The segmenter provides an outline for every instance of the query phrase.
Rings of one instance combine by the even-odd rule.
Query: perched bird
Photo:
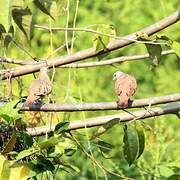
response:
[[[39,101],[40,99],[44,97],[44,96],[49,94],[52,90],[52,84],[48,75],[48,67],[44,67],[40,69],[40,72],[38,78],[34,80],[33,81],[30,86],[29,89],[29,93],[27,98],[23,106],[29,106],[33,104],[34,103],[40,102]]]
[[[128,106],[128,102],[129,98],[135,94],[137,87],[136,79],[132,76],[128,74],[121,72],[122,71],[118,71],[114,73],[113,80],[116,80],[115,85],[115,91],[119,99],[118,104],[121,108],[126,108]]]

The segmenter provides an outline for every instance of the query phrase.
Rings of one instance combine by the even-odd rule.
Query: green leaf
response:
[[[30,148],[26,150],[21,151],[17,156],[16,159],[18,161],[24,158],[32,155],[39,151],[39,149],[33,147],[31,148]]]
[[[14,163],[12,167],[11,165],[10,171],[11,169],[11,173],[10,176],[8,180],[14,180],[16,176],[16,179],[25,180],[29,179],[30,178],[35,176],[36,174],[36,172],[32,170],[28,164],[29,163],[15,163],[15,165]]]
[[[139,145],[139,150],[138,154],[137,159],[141,156],[144,151],[145,145],[145,137],[143,127],[138,124],[136,124],[136,129],[138,137]]]
[[[71,156],[77,151],[77,147],[71,140],[67,139],[66,138],[64,142],[59,142],[55,147],[55,152],[62,154],[66,153],[65,154],[65,155],[70,156]]]
[[[0,25],[2,25],[7,33],[9,29],[11,24],[11,20],[10,5],[10,1],[8,0],[0,0]]]
[[[113,38],[103,35],[96,34],[95,36],[94,47],[95,48],[97,52],[99,52],[105,49],[107,49],[108,42],[109,44],[113,39]],[[116,36],[116,33],[114,27],[111,25],[101,25],[99,26],[98,26],[97,30],[98,32],[107,34]]]
[[[180,162],[174,161],[175,162],[167,163],[166,162],[166,166],[171,167],[175,167],[180,168]]]
[[[99,148],[103,153],[107,153],[111,151],[112,150],[114,146],[102,140],[99,140],[98,143]]]
[[[24,8],[25,4],[24,0],[11,0],[11,7],[12,9],[17,8],[21,9]]]
[[[171,47],[175,52],[178,57],[180,57],[180,42],[176,41],[173,41],[171,45]]]
[[[17,140],[16,135],[17,134],[13,133],[10,139],[6,145],[2,152],[3,155],[8,153],[12,151],[16,142],[16,138]]]
[[[10,172],[10,167],[11,165],[9,161],[7,160],[6,159],[4,156],[0,155],[0,179],[5,180],[9,180]]]
[[[50,137],[49,139],[45,140],[44,141],[37,144],[40,149],[46,149],[50,147],[54,146],[59,143],[60,139],[61,140],[59,136],[55,137]]]
[[[37,165],[40,166],[41,170],[43,169],[44,171],[49,170],[49,171],[53,171],[55,168],[51,161],[44,157],[45,156],[39,155],[37,158]]]
[[[168,37],[163,35],[163,36],[158,37],[157,35],[157,39],[165,41],[167,44],[168,42],[168,46],[172,48],[175,52],[178,57],[180,57],[180,42],[173,40]]]
[[[68,164],[66,164],[62,162],[61,164],[63,164],[59,166],[60,169],[65,171],[71,173],[71,175],[76,175],[74,174],[80,173],[80,169],[76,166]]]
[[[15,100],[17,101],[12,101],[4,105],[0,110],[0,117],[2,117],[5,121],[9,122],[9,123],[14,121],[22,117],[22,116],[23,115],[19,114],[19,110],[14,108],[17,104],[19,101]]]
[[[173,170],[163,165],[162,165],[158,167],[159,169],[159,173],[162,175],[160,176],[168,177],[173,175],[174,174]]]
[[[151,62],[150,68],[151,70],[158,66],[160,62],[161,58],[161,56],[162,48],[160,44],[154,44],[144,43],[149,54],[149,55]],[[140,32],[142,33],[138,33],[137,35],[137,39],[143,41],[148,42],[157,43],[157,40],[151,40],[146,33]]]
[[[43,0],[35,0],[33,1],[37,8],[39,8],[41,11],[49,16],[54,20],[56,20],[58,16],[58,7],[56,1],[52,0],[53,1]]]
[[[124,127],[124,135],[123,140],[124,144],[123,149],[124,157],[128,163],[129,165],[130,166],[131,166],[133,162],[137,159],[139,151],[139,142],[137,134],[136,129],[128,126],[126,124]]]
[[[33,137],[27,133],[25,132],[18,132],[16,135],[18,136],[16,137],[22,141],[22,139],[25,145],[26,143],[26,146],[31,147],[33,144]]]
[[[14,20],[17,25],[26,36],[28,39],[29,40],[31,39],[32,35],[32,15],[31,10],[27,7],[23,9],[22,8],[20,9],[16,8],[12,10],[12,15]]]
[[[109,130],[113,127],[115,127],[113,126],[119,123],[119,118],[115,118],[109,121],[105,124],[102,126],[98,128],[97,132],[95,132],[95,133],[92,137],[91,139],[93,139],[100,136]]]
[[[62,122],[58,123],[55,127],[54,133],[55,132],[57,134],[59,134],[66,131],[67,129],[68,131],[69,123],[70,122]]]

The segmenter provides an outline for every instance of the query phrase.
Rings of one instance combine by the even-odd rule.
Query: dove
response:
[[[25,106],[30,106],[34,103],[40,102],[39,101],[40,99],[44,97],[44,96],[49,94],[52,90],[52,84],[48,75],[48,67],[44,67],[40,69],[40,71],[39,75],[37,79],[33,80],[29,88],[29,91],[28,96],[24,104],[22,105]]]
[[[115,72],[113,76],[113,80],[116,80],[115,85],[115,92],[117,95],[119,99],[118,104],[120,108],[126,108],[128,106],[128,102],[129,98],[135,94],[137,87],[137,85],[135,77],[132,76],[123,72],[119,71]]]

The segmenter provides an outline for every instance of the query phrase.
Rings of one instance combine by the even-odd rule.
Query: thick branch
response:
[[[117,104],[117,102],[98,102],[94,103],[85,103],[67,104],[53,104],[35,105],[35,104],[30,107],[23,107],[22,104],[20,104],[16,107],[23,111],[36,111],[55,112],[59,112],[64,111],[68,112],[77,111],[87,111],[112,110],[118,110],[120,109]],[[173,94],[165,96],[155,97],[153,97],[142,99],[130,101],[129,102],[128,108],[134,108],[146,106],[151,105],[161,104],[178,101],[180,100],[180,93],[176,93],[178,94]]]
[[[114,120],[120,122],[125,122],[135,120],[143,119],[151,117],[164,115],[167,114],[174,114],[180,111],[180,102],[176,102],[178,103],[174,103],[168,104],[160,107],[152,108],[147,109],[149,110],[134,111],[136,112],[126,113],[128,112],[114,115],[104,116],[93,118],[86,119],[85,121],[74,121],[70,122],[68,130],[75,130],[84,128],[88,128],[92,127],[99,126],[103,125],[110,121]],[[29,128],[27,129],[30,134],[34,136],[38,136],[43,135],[48,132],[53,131],[55,127],[55,125],[51,126],[52,127],[46,126],[33,128]]]
[[[176,11],[176,12],[160,21],[146,28],[139,31],[126,36],[122,39],[114,41],[108,44],[107,48],[99,52],[98,52],[93,48],[88,49],[80,51],[71,55],[63,56],[61,57],[48,62],[45,62],[41,64],[35,65],[23,66],[16,69],[5,70],[0,72],[2,79],[6,79],[11,77],[11,78],[39,71],[39,69],[45,66],[49,66],[51,69],[54,65],[55,67],[86,59],[92,57],[99,56],[97,55],[102,54],[118,49],[128,45],[134,42],[133,40],[137,40],[137,38],[136,34],[140,32],[144,32],[148,35],[151,35],[158,32],[167,27],[179,21],[180,17],[180,11]],[[126,40],[128,39],[133,39],[131,40]]]

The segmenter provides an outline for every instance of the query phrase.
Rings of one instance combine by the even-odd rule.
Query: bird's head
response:
[[[43,67],[39,70],[41,71],[39,72],[48,73],[49,70],[48,67]]]
[[[120,77],[124,75],[125,75],[125,73],[121,71],[118,71],[114,73],[113,76],[113,80],[116,80]]]

